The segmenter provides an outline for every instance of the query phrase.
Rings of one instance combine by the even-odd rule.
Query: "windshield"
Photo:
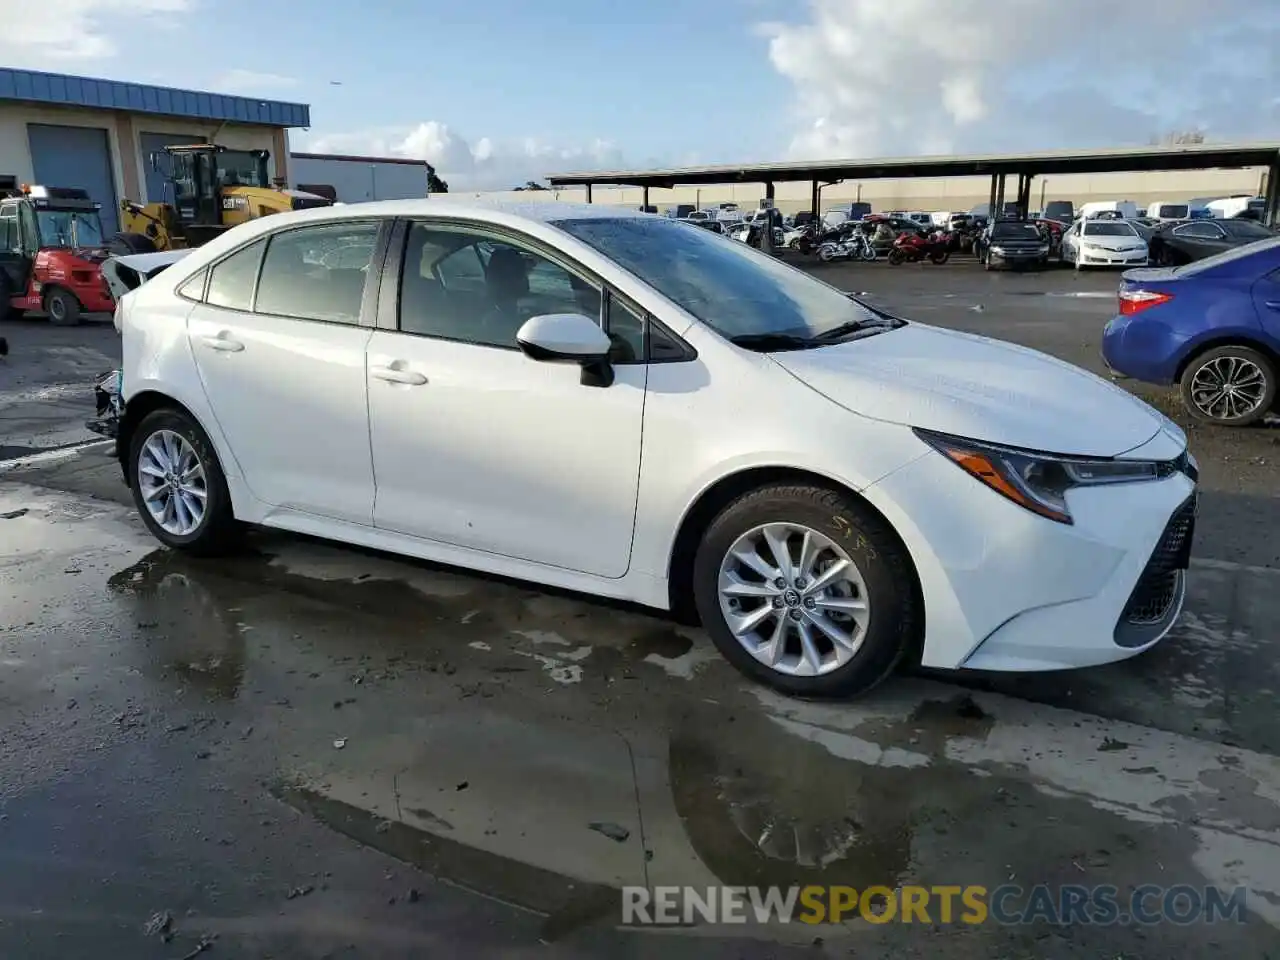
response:
[[[1036,225],[1023,222],[1005,223],[996,224],[992,229],[992,240],[1014,239],[1035,240],[1041,239],[1040,230]]]
[[[706,231],[683,230],[665,221],[640,218],[612,219],[564,219],[553,224],[623,267],[699,320],[726,337],[769,335],[812,338],[856,322],[880,323],[882,319],[840,291],[739,242],[725,240]]]
[[[268,183],[265,160],[260,153],[248,151],[224,150],[215,154],[216,176],[219,186],[234,186],[267,187]]]
[[[42,209],[36,212],[39,231],[39,241],[41,247],[97,247],[105,245],[100,218],[97,211]]]
[[[1189,212],[1189,207],[1185,205],[1165,204],[1158,207],[1158,217],[1166,219],[1184,219],[1188,218]]]
[[[1083,233],[1087,236],[1115,236],[1130,237],[1137,236],[1133,226],[1125,222],[1109,221],[1093,221],[1083,224]]]
[[[1193,276],[1205,271],[1244,257],[1280,246],[1280,237],[1271,236],[1257,241],[1227,250],[1223,252],[1175,269],[1174,273],[1179,276]]]

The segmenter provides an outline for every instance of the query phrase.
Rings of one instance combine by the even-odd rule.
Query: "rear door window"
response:
[[[359,323],[364,289],[380,226],[376,221],[350,222],[345,221],[284,231],[272,236],[264,260],[254,308],[255,312],[285,317],[354,325]]]
[[[212,267],[205,302],[210,305],[234,310],[247,311],[252,309],[254,290],[266,243],[266,239],[261,239],[232,254]]]

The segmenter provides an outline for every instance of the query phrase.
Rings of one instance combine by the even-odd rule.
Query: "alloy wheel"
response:
[[[151,517],[162,530],[174,536],[185,537],[197,531],[205,519],[208,497],[208,488],[205,469],[193,447],[183,436],[173,430],[159,430],[151,435],[141,447],[137,465],[137,480],[142,499]]]
[[[1190,390],[1191,401],[1202,414],[1211,419],[1222,421],[1238,420],[1255,413],[1264,401],[1267,391],[1266,375],[1253,361],[1246,358],[1228,355],[1216,357],[1202,365],[1193,375]]]
[[[870,616],[870,601],[862,574],[846,550],[824,534],[802,524],[770,523],[748,530],[731,545],[721,562],[718,579],[718,598],[725,623],[745,650],[770,669],[789,676],[820,676],[843,667],[858,652],[865,638]]]

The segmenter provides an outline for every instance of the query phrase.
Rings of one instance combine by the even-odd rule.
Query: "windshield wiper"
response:
[[[731,343],[745,348],[767,352],[778,350],[784,350],[805,349],[813,347],[816,342],[812,339],[799,336],[777,333],[738,334],[729,338]]]

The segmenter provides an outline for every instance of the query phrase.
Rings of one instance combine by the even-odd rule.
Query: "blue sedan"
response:
[[[1123,273],[1119,291],[1119,313],[1108,322],[1103,334],[1102,353],[1109,368],[1118,375],[1156,384],[1178,385],[1187,411],[1200,422],[1241,427],[1263,419],[1275,404],[1280,363],[1280,237],[1273,236],[1178,268],[1139,268]]]

